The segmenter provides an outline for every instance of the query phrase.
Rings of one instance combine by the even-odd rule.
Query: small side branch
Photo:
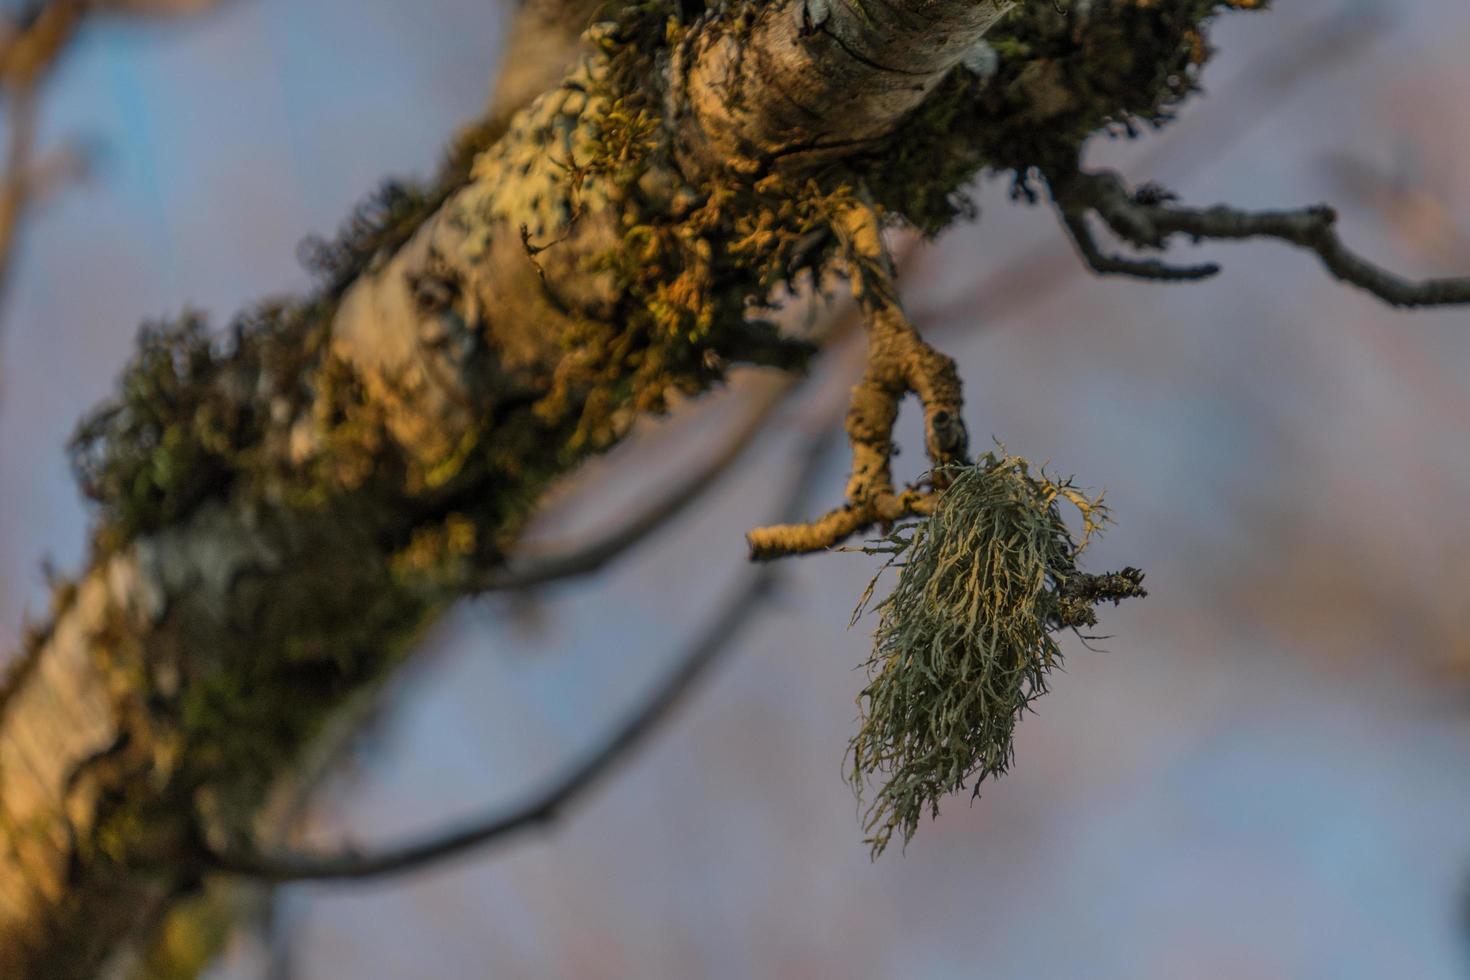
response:
[[[1084,220],[1093,212],[1121,239],[1142,250],[1163,250],[1173,235],[1187,236],[1195,241],[1273,238],[1315,253],[1332,276],[1368,292],[1396,308],[1419,308],[1470,303],[1470,276],[1411,281],[1373,263],[1344,246],[1336,230],[1337,212],[1324,205],[1291,210],[1250,211],[1222,205],[1199,209],[1173,204],[1173,196],[1147,185],[1131,192],[1117,173],[1074,170],[1048,175],[1056,208],[1084,261],[1099,274],[1123,274],[1168,281],[1204,278],[1219,270],[1213,265],[1175,267],[1157,261],[1110,257],[1099,250]]]
[[[827,550],[854,536],[881,524],[891,524],[910,517],[928,516],[937,502],[937,494],[916,489],[897,494],[888,493],[872,500],[866,505],[846,504],[813,521],[769,526],[753,530],[747,534],[752,560],[767,561],[786,556]]]
[[[1137,568],[1126,567],[1116,572],[1097,574],[1077,572],[1070,576],[1059,590],[1059,602],[1054,614],[1055,624],[1059,627],[1078,629],[1097,625],[1096,605],[1110,600],[1115,606],[1125,598],[1143,598],[1148,594],[1143,585],[1143,572]]]
[[[491,574],[478,586],[485,591],[523,591],[597,572],[668,525],[719,482],[749,448],[802,380],[797,375],[782,375],[766,383],[756,395],[736,429],[715,454],[638,513],[591,541],[579,546],[549,547],[540,556],[533,556]]]
[[[842,244],[854,295],[866,329],[868,346],[866,370],[853,390],[845,427],[853,458],[843,506],[815,521],[758,528],[746,535],[753,560],[826,550],[869,528],[932,512],[945,466],[965,461],[968,438],[962,418],[962,386],[953,360],[928,344],[907,318],[898,302],[892,261],[883,243],[879,216],[872,206],[862,201],[843,210],[834,221],[834,230]],[[910,392],[918,396],[924,408],[926,452],[934,470],[930,489],[913,487],[896,491],[891,470],[893,430],[902,398]]]
[[[1142,259],[1125,257],[1103,252],[1096,242],[1084,212],[1072,212],[1058,208],[1059,217],[1079,255],[1090,269],[1100,275],[1123,276],[1163,282],[1197,281],[1217,275],[1221,267],[1213,263],[1188,266],[1176,266],[1154,259]]]

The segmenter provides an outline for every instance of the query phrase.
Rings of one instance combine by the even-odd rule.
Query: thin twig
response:
[[[1173,282],[1196,281],[1215,276],[1221,268],[1213,263],[1190,266],[1177,266],[1154,259],[1127,258],[1103,252],[1097,244],[1084,214],[1058,208],[1059,218],[1085,264],[1099,275],[1118,275],[1154,281]]]
[[[31,177],[31,162],[35,125],[35,92],[28,87],[9,92],[9,138],[5,158],[3,177],[0,177],[0,277],[8,270],[15,237],[15,231],[24,202],[33,184]]]
[[[665,490],[654,502],[587,544],[547,547],[540,555],[521,559],[517,564],[492,573],[481,586],[486,591],[526,590],[555,582],[595,573],[639,544],[688,510],[704,493],[715,485],[746,452],[802,380],[797,375],[782,375],[762,382],[762,388],[753,395],[741,422],[717,452],[686,477]]]
[[[751,619],[750,612],[765,596],[773,579],[772,566],[759,566],[733,595],[667,677],[650,696],[600,747],[523,803],[468,821],[464,825],[368,855],[351,851],[333,855],[273,855],[214,851],[206,855],[206,866],[212,870],[278,882],[308,880],[346,880],[371,878],[418,869],[493,842],[503,840],[517,832],[549,823],[643,741]]]
[[[351,851],[327,855],[242,853],[209,850],[202,859],[209,870],[275,882],[314,880],[360,880],[416,870],[489,844],[502,842],[519,832],[550,823],[592,788],[665,722],[696,684],[754,620],[753,612],[771,595],[781,566],[766,564],[753,566],[668,674],[598,748],[521,803],[421,839],[368,854]],[[780,519],[789,520],[801,512],[824,459],[833,431],[826,427],[799,452],[797,471],[781,508]]]
[[[27,5],[13,15],[0,48],[0,87],[8,104],[9,133],[3,171],[0,175],[0,345],[4,345],[5,313],[12,275],[12,262],[18,226],[35,184],[31,161],[34,144],[37,87],[73,35],[83,9],[78,0],[54,0]],[[4,399],[3,358],[0,358],[0,404]]]
[[[1367,291],[1390,305],[1402,308],[1416,308],[1470,303],[1470,276],[1411,280],[1394,273],[1358,255],[1343,244],[1336,231],[1337,214],[1331,207],[1319,206],[1289,211],[1251,212],[1225,206],[1197,209],[1164,205],[1149,209],[1149,217],[1164,234],[1183,234],[1199,239],[1239,240],[1258,237],[1274,238],[1314,252],[1334,278]]]
[[[1470,303],[1470,276],[1411,281],[1371,262],[1344,246],[1336,231],[1337,213],[1327,205],[1290,210],[1250,211],[1221,204],[1203,209],[1172,204],[1172,196],[1147,186],[1132,193],[1118,175],[1109,171],[1087,172],[1075,169],[1048,175],[1056,205],[1075,239],[1075,223],[1088,212],[1095,212],[1118,237],[1141,249],[1165,249],[1172,235],[1186,235],[1195,241],[1273,238],[1315,253],[1333,277],[1373,294],[1390,305],[1402,308],[1417,308]]]

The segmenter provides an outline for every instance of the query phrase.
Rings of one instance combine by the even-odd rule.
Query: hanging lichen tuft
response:
[[[880,615],[867,686],[859,697],[862,725],[849,747],[850,778],[860,797],[872,782],[881,784],[866,811],[864,828],[875,858],[898,832],[906,844],[926,809],[937,816],[939,800],[974,779],[975,796],[983,779],[1004,773],[1013,758],[1013,731],[1022,711],[1047,689],[1047,675],[1061,659],[1054,630],[1095,624],[1094,604],[1144,594],[1137,569],[1093,577],[1076,570],[1077,553],[1107,520],[1106,508],[1067,481],[1055,482],[1014,456],[990,453],[974,465],[949,467],[950,482],[929,519],[902,526],[864,551],[886,554],[900,572],[893,592],[875,606]],[[1064,522],[1060,503],[1072,504],[1083,518],[1080,543]],[[871,584],[853,620],[867,608],[874,589]]]

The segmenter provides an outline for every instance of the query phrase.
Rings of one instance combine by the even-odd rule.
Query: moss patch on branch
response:
[[[1220,10],[1265,7],[1265,0],[1073,0],[1065,5],[1041,0],[1020,5],[986,37],[993,56],[984,73],[958,68],[872,157],[864,171],[879,201],[925,233],[934,234],[974,210],[963,189],[981,169],[1012,174],[1019,194],[1029,195],[1028,175],[1074,160],[1082,144],[1095,134],[1132,137],[1170,122],[1183,102],[1200,90],[1200,72],[1212,53],[1207,38],[1208,23]]]
[[[960,68],[876,154],[801,179],[723,175],[692,187],[670,163],[678,119],[667,118],[666,72],[670,60],[696,27],[682,24],[675,3],[649,0],[622,9],[595,37],[602,63],[580,94],[594,132],[587,158],[566,160],[564,186],[575,220],[583,197],[596,194],[619,209],[621,239],[615,247],[584,258],[585,275],[607,277],[618,302],[609,316],[581,317],[562,339],[572,356],[534,408],[535,423],[547,430],[571,429],[559,467],[615,443],[635,414],[663,411],[671,394],[696,394],[722,379],[726,363],[746,361],[800,370],[810,350],[781,336],[760,316],[804,273],[819,278],[836,258],[829,223],[858,183],[866,184],[889,215],[934,233],[967,211],[962,188],[983,167],[1012,171],[1024,188],[1027,173],[1071,157],[1090,134],[1162,124],[1193,90],[1208,51],[1202,25],[1218,10],[1243,0],[1102,0],[1058,8],[1046,1],[1023,4],[992,33],[997,69],[985,78]],[[73,446],[83,490],[103,506],[103,535],[112,543],[167,525],[208,497],[227,495],[244,475],[295,502],[319,504],[370,479],[441,485],[447,475],[404,473],[385,465],[383,425],[357,398],[350,379],[319,360],[337,301],[346,286],[401,244],[471,176],[474,157],[514,131],[507,120],[490,120],[464,130],[434,181],[390,181],[357,210],[333,242],[305,242],[302,257],[321,277],[318,291],[305,299],[264,305],[237,320],[224,343],[210,338],[202,317],[192,313],[146,327],[117,399],[83,422]],[[271,430],[274,417],[290,418],[311,393],[299,381],[312,374],[333,390],[321,404],[323,450],[304,473],[277,466],[287,433]],[[557,246],[527,242],[536,253]]]

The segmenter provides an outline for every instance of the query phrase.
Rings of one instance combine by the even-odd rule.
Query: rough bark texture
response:
[[[736,18],[711,17],[709,29],[694,34],[688,65],[676,65],[676,94],[686,97],[696,124],[689,130],[688,152],[708,168],[727,167],[756,174],[771,167],[809,169],[816,160],[842,155],[888,134],[897,121],[917,106],[1015,4],[1009,0],[942,0],[924,4],[886,0],[859,4],[817,0],[744,7]]]
[[[1224,3],[1091,3],[1089,14],[1036,0],[998,22],[1009,3],[901,0],[855,3],[781,0],[690,15],[650,2],[591,32],[592,51],[560,84],[507,124],[472,128],[438,185],[389,193],[318,260],[328,280],[313,298],[245,314],[222,346],[189,320],[147,332],[117,401],[85,425],[78,442],[78,470],[101,506],[93,558],[75,584],[59,589],[50,624],[34,633],[0,695],[0,977],[94,977],[206,875],[208,850],[249,844],[275,787],[335,710],[407,657],[422,626],[502,561],[548,483],[621,438],[638,414],[661,411],[670,392],[700,392],[741,361],[799,369],[806,352],[752,316],[785,280],[839,260],[831,225],[863,187],[891,217],[933,230],[964,210],[952,192],[985,165],[1027,173],[1118,119],[1161,119],[1189,90],[1205,51],[1199,24]],[[951,71],[965,58],[983,69]]]

